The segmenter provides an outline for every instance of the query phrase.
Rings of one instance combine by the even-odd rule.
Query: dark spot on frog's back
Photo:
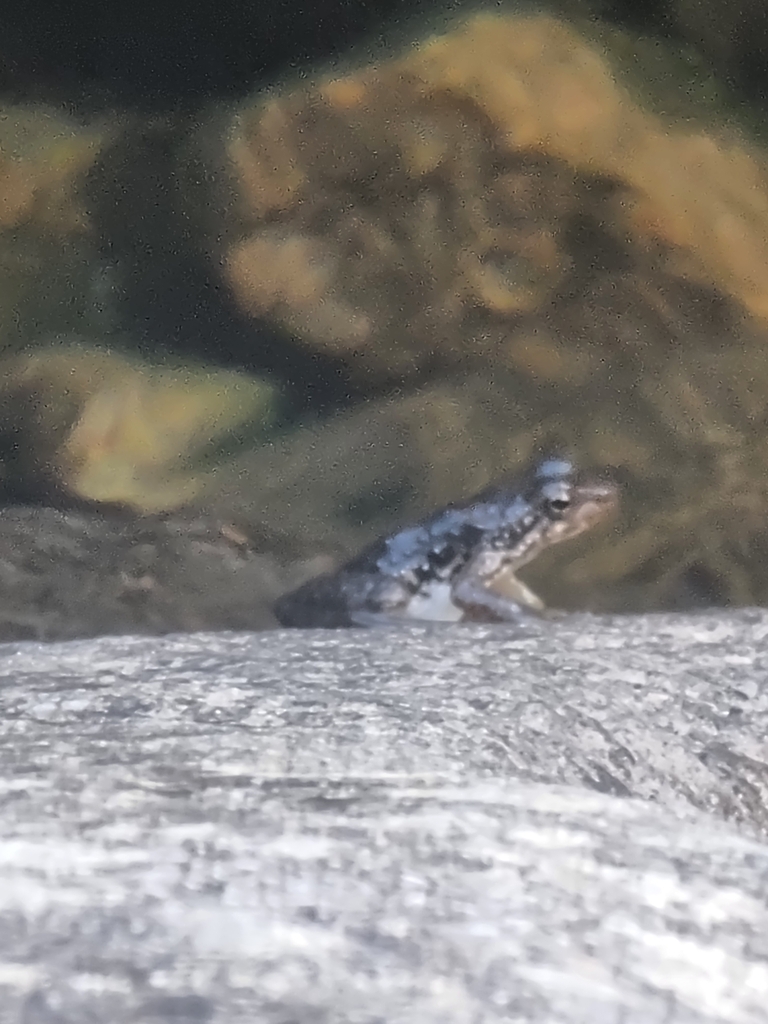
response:
[[[469,525],[462,528],[456,536],[437,544],[428,550],[422,562],[413,569],[420,582],[441,577],[448,570],[459,562],[465,563],[480,540],[482,533],[477,527]]]

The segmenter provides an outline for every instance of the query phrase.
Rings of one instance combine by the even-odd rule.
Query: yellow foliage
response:
[[[25,409],[31,419],[34,411],[39,438],[52,452],[52,472],[69,491],[89,500],[124,504],[146,512],[171,509],[192,498],[204,483],[204,474],[195,463],[195,453],[251,426],[260,429],[272,417],[273,389],[263,381],[240,372],[186,367],[151,366],[117,353],[61,344],[6,360],[3,378],[4,397],[22,420],[22,430],[30,434],[31,424],[23,420]]]

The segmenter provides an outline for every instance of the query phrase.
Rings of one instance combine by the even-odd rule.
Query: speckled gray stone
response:
[[[745,611],[699,616],[573,618],[518,627],[422,626],[396,631],[287,632],[106,639],[57,645],[19,644],[0,647],[0,1021],[28,1024],[214,1023],[219,1024],[489,1024],[502,1021],[631,1024],[768,1021],[768,612]]]

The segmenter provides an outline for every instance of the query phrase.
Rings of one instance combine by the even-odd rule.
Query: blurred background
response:
[[[525,577],[559,607],[622,612],[768,602],[768,349],[768,8],[757,0],[574,0],[539,4],[393,0],[123,2],[27,0],[0,13],[0,639],[51,638],[187,629],[270,628],[273,599],[389,528],[472,493],[554,445],[589,467],[613,466],[625,496],[618,521],[537,561]]]

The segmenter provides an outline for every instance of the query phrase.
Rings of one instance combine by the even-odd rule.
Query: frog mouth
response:
[[[569,521],[573,531],[567,536],[572,537],[586,529],[590,529],[611,516],[618,510],[618,487],[610,480],[594,480],[587,483],[582,483],[576,488],[573,497],[573,511]]]
[[[619,489],[613,482],[606,480],[596,480],[580,484],[574,489],[571,507],[567,516],[561,520],[552,524],[549,533],[550,543],[558,543],[576,536],[594,527],[614,515],[619,508]]]

